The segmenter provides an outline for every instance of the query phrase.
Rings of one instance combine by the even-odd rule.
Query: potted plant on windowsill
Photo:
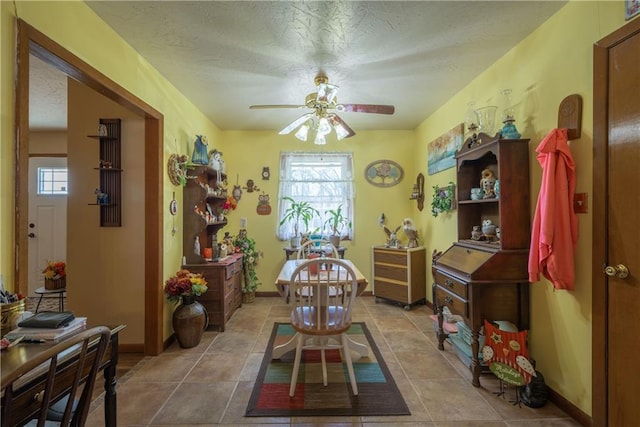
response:
[[[335,247],[339,247],[342,236],[342,232],[345,228],[350,229],[352,224],[351,223],[346,216],[344,216],[342,209],[342,205],[339,205],[337,209],[331,209],[325,211],[326,218],[324,225],[330,229],[331,233],[329,239]]]
[[[294,235],[291,239],[291,248],[297,248],[300,244],[300,234],[299,229],[300,223],[304,224],[304,231],[306,233],[312,220],[316,215],[320,215],[318,210],[313,207],[310,203],[303,201],[299,202],[292,198],[287,196],[282,198],[290,203],[289,207],[284,212],[279,225],[281,226],[289,222],[293,224],[294,230]]]

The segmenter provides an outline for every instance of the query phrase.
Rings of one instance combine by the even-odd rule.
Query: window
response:
[[[37,195],[68,195],[68,168],[38,167],[37,181]]]
[[[284,212],[290,204],[284,197],[290,197],[297,201],[306,201],[319,211],[321,216],[313,219],[308,231],[321,230],[323,235],[327,236],[331,234],[329,229],[323,226],[326,218],[325,210],[336,209],[342,204],[342,212],[352,224],[351,229],[342,230],[343,237],[353,238],[354,210],[353,211],[354,190],[352,153],[281,153],[278,217],[278,227],[277,234],[280,239],[285,240],[291,238],[294,234],[294,224],[287,223],[279,225]]]

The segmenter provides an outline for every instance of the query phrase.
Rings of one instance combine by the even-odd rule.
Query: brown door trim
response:
[[[163,176],[162,171],[163,145],[163,115],[152,107],[110,79],[22,20],[17,19],[18,38],[17,55],[17,76],[15,106],[16,173],[15,186],[15,237],[16,247],[15,274],[19,291],[26,293],[27,273],[27,225],[28,199],[27,195],[29,144],[29,55],[32,54],[63,72],[68,76],[95,90],[111,100],[145,117],[145,240],[146,256],[144,265],[145,275],[145,336],[144,351],[146,355],[157,355],[163,351],[163,296],[161,291],[163,256],[162,246],[163,236],[161,210]]]
[[[594,58],[593,106],[594,115],[593,146],[594,151],[593,166],[593,220],[592,233],[593,237],[592,264],[592,418],[594,426],[606,426],[608,421],[607,346],[607,321],[608,317],[607,282],[602,270],[608,260],[607,247],[607,231],[608,219],[606,214],[608,149],[608,124],[607,120],[608,106],[609,49],[640,32],[640,19],[635,19],[594,44],[593,52]]]

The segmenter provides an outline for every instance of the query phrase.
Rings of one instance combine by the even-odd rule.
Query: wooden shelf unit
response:
[[[411,306],[417,303],[426,303],[426,251],[424,247],[408,248],[392,248],[381,246],[373,247],[373,260],[373,292],[376,297],[376,303],[380,298],[396,302],[404,305],[405,310],[410,310]]]
[[[109,203],[91,203],[88,205],[93,205],[100,206],[100,227],[119,227],[122,225],[121,202],[122,191],[121,146],[121,119],[100,119],[99,123],[106,128],[106,135],[88,135],[88,137],[99,141],[99,160],[108,162],[112,167],[99,167],[94,169],[99,171],[99,189],[109,195]]]

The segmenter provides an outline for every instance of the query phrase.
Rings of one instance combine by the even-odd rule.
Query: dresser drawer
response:
[[[457,295],[463,299],[468,299],[468,294],[467,292],[468,288],[466,284],[448,276],[439,272],[435,272],[435,281],[437,285]]]
[[[395,250],[374,249],[374,264],[379,262],[399,265],[406,266],[407,262],[407,253]]]
[[[391,265],[385,264],[375,263],[374,268],[374,273],[375,277],[390,279],[406,283],[408,279],[407,270],[406,266]]]
[[[435,296],[438,307],[442,307],[447,306],[452,313],[461,315],[467,318],[469,317],[468,306],[467,300],[461,298],[457,295],[446,290],[439,286],[436,287]]]

